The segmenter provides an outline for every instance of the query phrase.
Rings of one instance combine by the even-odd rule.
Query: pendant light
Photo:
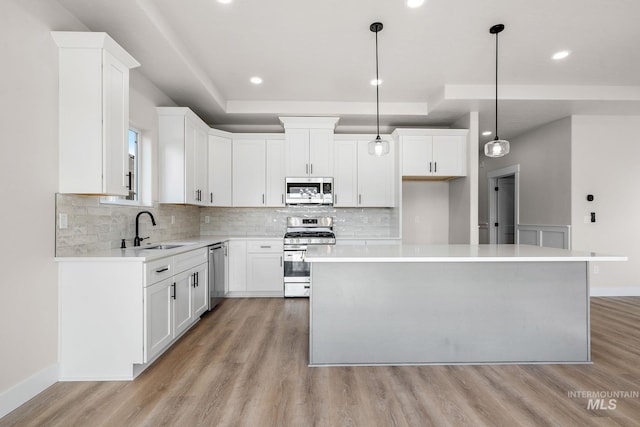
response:
[[[495,136],[494,140],[485,144],[484,148],[484,152],[487,157],[502,157],[509,153],[510,149],[509,141],[500,139],[498,135],[498,34],[504,30],[504,24],[498,24],[491,27],[489,31],[491,34],[495,34],[496,38],[496,66],[495,77],[496,81],[495,86]]]
[[[376,78],[375,82],[376,90],[376,108],[377,130],[377,134],[376,138],[368,143],[368,153],[379,157],[388,154],[390,149],[389,142],[380,138],[379,111],[379,87],[380,83],[378,68],[378,32],[383,29],[383,24],[379,22],[375,22],[370,25],[370,30],[375,33],[376,49]]]

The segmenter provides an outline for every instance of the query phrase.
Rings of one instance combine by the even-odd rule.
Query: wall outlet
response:
[[[68,227],[68,217],[66,213],[60,213],[59,216],[59,228],[62,229],[67,229]]]
[[[599,266],[595,265],[593,267],[593,274],[598,274],[599,272]]]
[[[209,216],[205,216],[205,223],[208,224],[210,223],[210,218]]]
[[[175,217],[173,214],[170,219],[171,224],[175,224]]]

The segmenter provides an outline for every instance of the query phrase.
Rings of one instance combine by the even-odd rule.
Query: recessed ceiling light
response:
[[[407,6],[411,8],[416,8],[424,4],[424,0],[407,0]]]
[[[228,4],[232,2],[232,0],[218,0],[219,3]]]
[[[380,79],[372,79],[370,82],[371,85],[376,86],[381,84],[382,82],[382,80]]]
[[[486,131],[482,132],[482,135],[484,136],[488,136],[492,134],[492,132],[490,131]]]
[[[556,52],[557,53],[553,54],[552,59],[557,60],[563,59],[569,56],[571,51],[565,50],[562,51]]]
[[[256,85],[258,85],[262,83],[263,82],[262,78],[255,76],[250,78],[250,82]]]

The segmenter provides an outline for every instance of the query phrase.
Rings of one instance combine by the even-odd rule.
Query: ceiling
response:
[[[229,5],[213,0],[57,0],[92,31],[106,31],[143,65],[136,72],[142,73],[178,105],[190,107],[209,124],[220,129],[250,132],[282,131],[278,115],[339,116],[337,132],[371,132],[375,130],[375,87],[369,83],[375,76],[375,37],[368,25],[379,20],[385,25],[379,36],[381,123],[383,131],[406,126],[449,126],[470,111],[479,111],[480,131],[495,129],[495,36],[488,31],[493,24],[502,23],[506,27],[499,37],[499,137],[512,138],[539,125],[574,114],[640,114],[640,24],[640,0],[428,0],[419,8],[409,9],[403,0],[234,0]],[[565,48],[571,51],[570,57],[556,62],[550,55]],[[253,76],[260,76],[264,83],[255,86],[248,81]]]

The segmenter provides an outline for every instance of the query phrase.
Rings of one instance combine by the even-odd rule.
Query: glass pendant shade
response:
[[[388,141],[383,139],[378,135],[375,139],[370,141],[368,144],[368,154],[373,155],[380,157],[385,155],[389,153],[390,149],[390,145]]]
[[[495,139],[485,144],[484,148],[484,152],[487,157],[493,157],[495,158],[504,156],[509,153],[510,149],[509,141],[505,140]]]

